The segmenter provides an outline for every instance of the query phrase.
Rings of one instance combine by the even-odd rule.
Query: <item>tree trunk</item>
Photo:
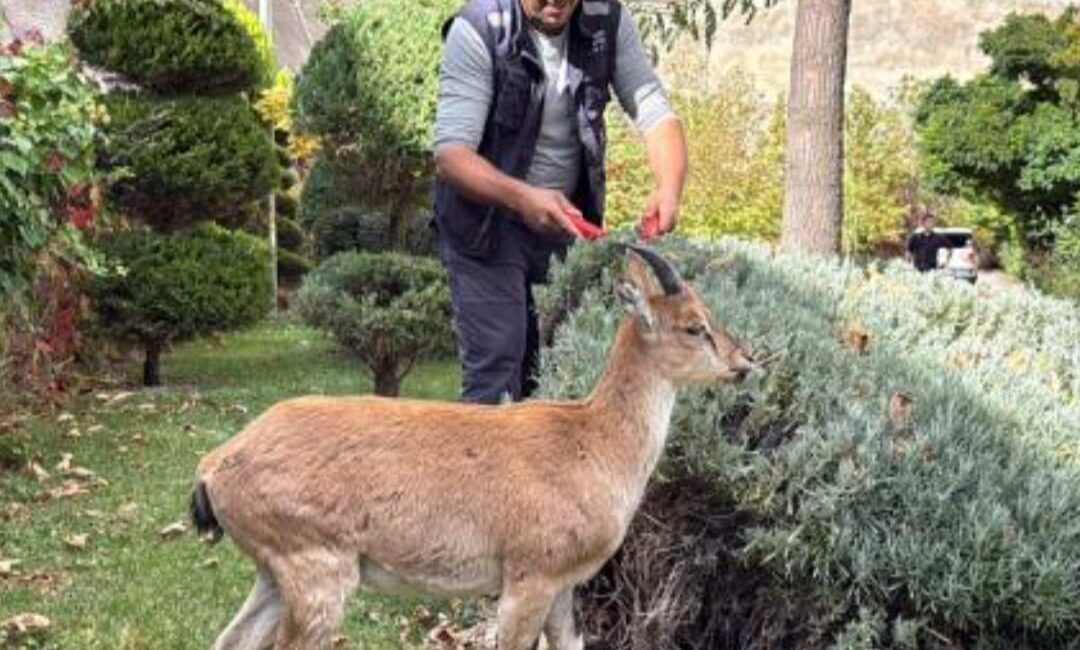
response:
[[[159,371],[162,346],[156,343],[147,345],[145,351],[145,358],[143,368],[143,382],[144,386],[160,386],[160,375]]]
[[[843,209],[843,149],[844,95],[851,0],[799,0],[791,71],[788,114],[784,206],[781,246],[784,250],[836,255],[840,250]]]
[[[375,372],[374,375],[375,384],[374,391],[376,395],[388,397],[399,397],[401,380],[394,368],[382,369]]]

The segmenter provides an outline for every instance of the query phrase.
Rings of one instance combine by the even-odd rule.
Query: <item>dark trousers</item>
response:
[[[532,281],[526,265],[513,263],[480,261],[442,248],[442,262],[448,273],[458,346],[463,373],[462,400],[496,405],[508,397],[516,401],[529,397],[535,390],[539,359],[539,335],[532,293]]]

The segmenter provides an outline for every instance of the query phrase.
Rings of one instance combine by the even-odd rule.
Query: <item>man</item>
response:
[[[922,228],[914,232],[909,238],[907,244],[908,257],[918,271],[925,272],[938,268],[938,251],[942,249],[948,249],[948,243],[945,237],[934,231],[935,217],[930,211],[926,211],[921,218]]]
[[[435,134],[435,157],[438,175],[435,209],[440,255],[449,275],[463,374],[463,399],[487,404],[527,397],[532,390],[539,345],[531,285],[545,281],[551,254],[562,254],[579,232],[572,220],[579,218],[602,225],[604,204],[605,108],[612,89],[644,138],[656,186],[643,214],[657,234],[669,233],[676,225],[686,168],[686,150],[682,129],[648,60],[632,17],[616,0],[471,0],[445,27]]]

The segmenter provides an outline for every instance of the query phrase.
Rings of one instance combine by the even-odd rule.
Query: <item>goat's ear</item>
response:
[[[647,297],[636,283],[632,281],[624,280],[617,283],[615,292],[626,311],[637,318],[644,332],[648,333],[655,331],[655,318]]]

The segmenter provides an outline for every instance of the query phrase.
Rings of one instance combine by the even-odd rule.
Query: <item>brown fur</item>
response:
[[[371,397],[306,397],[278,403],[201,461],[196,478],[223,529],[260,566],[260,579],[248,603],[215,645],[216,649],[314,650],[328,648],[348,596],[359,584],[381,590],[406,590],[443,595],[500,595],[499,649],[520,650],[531,647],[543,629],[555,650],[580,650],[582,638],[572,623],[572,588],[592,575],[618,548],[662,450],[677,383],[734,380],[752,366],[730,335],[711,324],[708,312],[690,287],[675,296],[661,295],[632,255],[631,280],[619,290],[634,315],[619,328],[603,379],[588,398],[580,402],[529,402],[497,407]],[[704,326],[708,334],[688,334],[687,327]]]

